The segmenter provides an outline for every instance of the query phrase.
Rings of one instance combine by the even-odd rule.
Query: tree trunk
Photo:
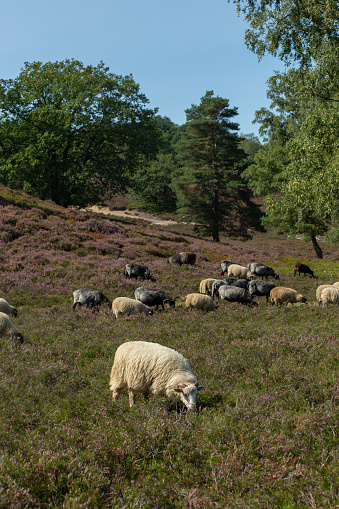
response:
[[[220,238],[219,233],[218,231],[214,231],[212,235],[213,237],[213,241],[216,242],[220,242]]]
[[[323,257],[323,253],[321,248],[318,243],[315,235],[311,235],[311,238],[314,249],[318,258],[322,259]]]

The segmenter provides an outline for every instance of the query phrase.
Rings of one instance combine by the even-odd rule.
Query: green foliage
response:
[[[241,140],[239,144],[239,147],[246,153],[247,157],[247,163],[250,164],[254,162],[254,158],[256,153],[259,151],[262,146],[262,145],[258,137],[253,134],[249,134],[247,135],[241,135]]]
[[[146,159],[156,153],[159,141],[158,131],[153,123],[154,111],[146,108],[147,99],[139,90],[131,75],[123,77],[109,73],[109,69],[101,63],[95,67],[87,66],[76,60],[42,64],[41,62],[27,63],[15,80],[0,80],[0,153],[1,183],[29,191],[44,199],[49,198],[61,205],[85,205],[99,201],[106,193],[125,190],[130,177],[139,166],[139,159],[142,154]]]
[[[156,159],[141,166],[135,173],[131,181],[132,195],[132,199],[136,205],[154,212],[174,212],[176,209],[176,196],[172,189],[172,176],[176,166],[172,153],[159,153]]]
[[[261,58],[267,53],[277,56],[285,62],[297,61],[303,64],[311,63],[315,53],[322,47],[324,40],[338,44],[338,29],[339,13],[337,0],[327,0],[323,2],[312,0],[233,0],[237,5],[238,11],[243,13],[250,26],[247,30],[245,39],[247,47]]]
[[[212,236],[213,240],[218,242],[220,238],[220,232],[224,231],[228,234],[246,237],[248,227],[257,226],[259,214],[251,200],[251,194],[241,177],[241,173],[246,163],[246,154],[239,146],[241,139],[231,131],[238,131],[238,125],[231,120],[238,114],[236,108],[229,108],[229,101],[220,97],[213,97],[213,91],[208,91],[199,103],[186,110],[187,121],[178,146],[178,154],[182,167],[175,173],[174,187],[178,197],[179,210],[185,221],[193,222],[195,231],[207,236]]]
[[[167,117],[158,116],[155,117],[155,124],[162,135],[161,142],[161,146],[155,159],[148,161],[145,159],[131,179],[130,184],[132,199],[136,205],[152,212],[173,212],[176,210],[177,200],[172,184],[173,174],[177,166],[175,145],[180,137],[181,129]]]

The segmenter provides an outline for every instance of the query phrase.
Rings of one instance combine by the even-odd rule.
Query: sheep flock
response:
[[[99,290],[86,288],[75,289],[73,293],[73,311],[79,313],[82,308],[89,308],[98,313],[102,304],[108,305],[114,318],[142,317],[149,319],[157,312],[171,313],[177,307],[196,313],[218,312],[218,308],[238,304],[244,305],[254,309],[258,307],[257,299],[263,297],[274,306],[307,304],[311,300],[292,288],[286,287],[281,283],[279,274],[272,268],[261,263],[251,262],[245,265],[225,260],[220,262],[220,269],[202,279],[198,288],[192,286],[191,292],[186,295],[173,297],[162,288],[149,288],[147,282],[156,282],[149,267],[135,262],[126,264],[122,274],[130,280],[135,279],[137,285],[138,278],[142,279],[143,286],[136,286],[132,295],[119,295],[111,300]],[[130,407],[134,405],[134,396],[139,393],[163,395],[175,401],[181,401],[189,410],[195,408],[197,393],[201,390],[188,362],[180,353],[161,344],[141,341],[129,341],[125,343],[122,337],[122,343],[116,351],[110,379],[110,386],[114,402],[125,388],[128,390]],[[17,309],[4,298],[0,298],[0,338],[17,338],[21,343],[25,340],[9,316],[15,319],[18,313]],[[325,308],[330,304],[339,305],[339,282],[319,285],[316,291],[315,298],[319,305]],[[196,254],[182,252],[169,258],[168,270],[175,266],[177,270],[191,270],[187,266],[195,266],[197,259]],[[303,273],[315,277],[313,271],[305,264],[297,263],[294,268],[294,275]]]

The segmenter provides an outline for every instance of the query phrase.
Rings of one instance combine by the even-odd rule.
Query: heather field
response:
[[[13,321],[26,339],[22,345],[13,339],[0,339],[0,508],[150,508],[282,508],[339,508],[339,445],[337,424],[339,415],[339,330],[338,307],[320,308],[314,298],[318,284],[339,281],[339,250],[322,243],[324,260],[316,260],[312,247],[296,239],[289,241],[270,232],[256,235],[247,243],[225,238],[218,244],[196,238],[185,224],[161,227],[139,220],[111,218],[74,210],[67,210],[0,186],[0,294],[19,310]],[[186,413],[183,408],[160,397],[136,397],[136,405],[130,410],[126,393],[113,405],[108,383],[116,347],[128,340],[145,340],[160,343],[180,351],[190,362],[194,373],[205,389],[198,394],[198,411]],[[223,302],[215,312],[184,311],[185,294],[198,290],[200,279],[219,276],[219,263],[226,258],[242,264],[258,260],[274,268],[282,277],[277,284],[294,288],[306,296],[309,303],[276,307],[257,297],[257,309]],[[152,317],[133,317],[114,320],[111,310],[104,304],[99,311],[82,308],[72,311],[72,290],[84,287],[99,289],[111,300],[119,296],[133,297],[133,290],[140,285],[164,289],[171,297],[179,297],[175,308],[155,311]],[[133,261],[147,264],[156,281],[131,281],[122,276],[124,264]],[[196,266],[170,267],[166,257],[183,250],[195,251],[199,257]],[[317,278],[293,276],[293,266],[298,261],[311,265]]]

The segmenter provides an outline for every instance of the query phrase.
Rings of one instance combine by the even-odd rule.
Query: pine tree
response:
[[[219,242],[221,232],[234,236],[248,237],[248,227],[259,227],[260,210],[251,200],[251,191],[245,184],[241,176],[246,164],[246,155],[239,145],[241,139],[234,131],[238,131],[238,124],[231,121],[237,114],[237,108],[229,108],[229,101],[220,97],[213,97],[213,91],[207,91],[200,104],[191,106],[186,112],[187,121],[185,125],[185,129],[178,146],[178,152],[182,167],[176,172],[175,185],[179,206],[179,212],[186,220],[195,223],[194,229],[203,235],[212,236],[214,241]]]

